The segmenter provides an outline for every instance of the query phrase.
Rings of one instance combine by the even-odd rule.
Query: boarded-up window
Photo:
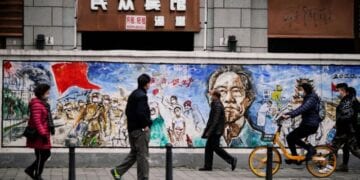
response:
[[[293,1],[285,0],[269,0],[269,27],[268,34],[270,38],[354,38],[354,0],[291,0]]]
[[[324,53],[356,53],[360,52],[360,42],[358,36],[359,11],[358,6],[359,0],[268,0],[268,50],[269,52]]]
[[[0,36],[5,37],[19,37],[23,36],[23,0],[0,0]]]

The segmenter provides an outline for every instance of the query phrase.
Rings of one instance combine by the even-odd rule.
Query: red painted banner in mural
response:
[[[66,91],[69,87],[73,86],[77,86],[84,89],[100,89],[100,87],[91,83],[88,79],[87,72],[88,74],[88,66],[86,63],[78,62],[73,62],[69,63],[63,63],[52,65],[52,69],[54,74],[57,87],[59,93],[61,94]]]

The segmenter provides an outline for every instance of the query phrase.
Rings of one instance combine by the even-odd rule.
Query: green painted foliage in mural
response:
[[[26,118],[28,114],[28,105],[22,100],[21,99],[14,96],[9,89],[5,88],[3,90],[3,104],[2,109],[3,115],[3,119],[16,119],[20,120]]]

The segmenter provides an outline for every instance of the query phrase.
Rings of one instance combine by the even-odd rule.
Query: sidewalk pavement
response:
[[[248,169],[236,169],[234,172],[229,169],[215,169],[210,172],[201,172],[196,169],[182,168],[173,168],[173,180],[219,180],[223,179],[228,180],[236,180],[265,179],[263,178],[258,178]],[[111,180],[112,178],[109,172],[111,168],[76,168],[76,180]],[[302,179],[319,179],[314,177],[309,173],[307,172],[306,168],[293,168],[289,167],[280,169],[273,179],[293,180]],[[31,180],[30,179],[21,168],[0,168],[0,179],[3,180]],[[45,168],[43,175],[44,180],[68,180],[68,168]],[[350,180],[355,180],[360,179],[360,170],[351,170],[347,173],[341,172],[336,172],[328,178],[323,179]],[[165,180],[165,168],[150,168],[150,180]],[[123,177],[124,180],[136,180],[136,168],[131,168]]]

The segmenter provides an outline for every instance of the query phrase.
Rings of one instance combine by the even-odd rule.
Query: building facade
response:
[[[0,5],[0,14],[2,21],[3,34],[0,33],[0,47],[4,49],[37,49],[37,40],[44,39],[44,49],[59,50],[119,50],[123,49],[132,50],[161,50],[192,51],[205,50],[209,51],[264,52],[301,52],[324,53],[350,53],[359,52],[359,3],[354,0],[341,1],[337,0],[332,0],[328,2],[304,0],[289,3],[283,0],[176,0],[167,1],[161,0],[136,1],[132,0],[109,1],[61,0],[19,0],[13,1],[5,0]],[[137,27],[127,24],[125,17],[134,18],[143,18],[143,24]],[[175,8],[183,3],[183,9]],[[176,24],[171,28],[168,24]],[[16,16],[12,16],[15,12]]]
[[[358,55],[320,54],[274,54],[266,52],[307,52],[305,48],[322,47],[314,52],[337,52],[333,50],[345,46],[344,52],[355,52],[356,28],[356,0],[328,0],[329,7],[319,9],[323,4],[307,4],[311,2],[321,2],[313,0],[302,0],[296,5],[289,3],[290,10],[280,15],[270,13],[274,4],[284,5],[283,0],[170,0],[166,1],[108,0],[88,1],[78,0],[4,0],[0,3],[0,47],[5,50],[0,50],[2,102],[1,145],[0,152],[9,156],[1,156],[1,166],[24,166],[20,159],[29,159],[18,153],[25,151],[25,156],[33,151],[23,149],[25,139],[20,136],[26,124],[27,110],[26,102],[33,96],[32,90],[35,84],[43,80],[49,80],[52,84],[52,111],[57,127],[53,142],[57,154],[52,166],[63,166],[67,155],[65,140],[70,137],[76,137],[80,140],[78,145],[82,147],[78,152],[80,166],[100,166],[112,164],[113,156],[128,151],[125,125],[121,117],[127,93],[135,88],[135,80],[139,73],[147,72],[154,76],[153,87],[149,93],[153,106],[162,106],[158,112],[154,107],[154,121],[163,119],[166,123],[167,131],[154,131],[168,137],[167,142],[171,142],[180,148],[191,147],[175,154],[178,166],[198,166],[199,163],[188,164],[188,162],[200,162],[200,151],[204,144],[200,137],[209,109],[206,93],[212,81],[216,81],[213,75],[225,69],[231,69],[235,72],[241,71],[240,75],[242,80],[247,79],[253,87],[246,103],[240,102],[248,111],[238,120],[245,120],[244,127],[234,133],[236,137],[225,136],[221,145],[229,147],[246,159],[248,151],[240,148],[251,148],[266,144],[265,139],[275,130],[271,120],[277,110],[290,104],[289,108],[294,108],[300,104],[291,104],[296,96],[294,88],[299,82],[308,81],[314,85],[317,91],[327,103],[327,118],[319,132],[310,139],[316,144],[322,144],[328,141],[328,135],[334,123],[334,108],[339,101],[331,88],[334,83],[346,82],[356,88],[360,88],[357,80],[360,76]],[[78,121],[86,124],[87,119],[78,112],[87,106],[104,107],[107,113],[108,122],[98,118],[98,123],[107,123],[107,128],[102,129],[95,144],[85,143],[83,134],[75,134],[84,130],[81,123],[77,124],[79,128],[73,131],[74,123]],[[80,15],[85,8],[89,14],[104,13],[107,8],[123,18],[129,15],[129,26],[105,14],[103,19],[96,16],[93,21],[106,21],[105,29],[97,30],[98,26],[88,29],[80,24],[85,22]],[[190,134],[185,134],[175,128],[171,129],[172,122],[184,121],[183,116],[192,117]],[[158,16],[159,21],[155,21],[156,10],[161,6],[169,9],[170,13],[163,17],[172,17],[173,26],[168,30],[167,21]],[[165,152],[158,148],[164,146],[160,141],[154,141],[153,165],[164,165],[159,160]],[[349,24],[342,25],[343,21],[337,20],[343,9],[354,9],[350,15]],[[103,97],[103,102],[93,105],[89,95],[98,91]],[[296,126],[300,119],[294,119],[281,134],[285,135]],[[328,25],[345,28],[334,34],[327,30]],[[173,50],[178,52],[152,51],[98,51],[102,50],[130,50]],[[185,2],[189,4],[196,1],[195,8],[186,5],[185,10],[177,6]],[[188,19],[195,19],[192,25],[193,29],[188,29],[184,16]],[[148,29],[148,24],[143,23],[145,19],[158,24]],[[56,80],[60,79],[73,83],[65,87]],[[275,27],[287,27],[275,29],[270,20],[280,17]],[[119,4],[134,2],[134,8],[146,13],[139,14],[128,4]],[[184,111],[180,117],[176,115],[175,106]],[[115,23],[119,23],[119,30],[109,30]],[[228,77],[223,78],[223,83],[232,78],[230,73],[225,73]],[[144,2],[149,2],[151,10],[147,11]],[[180,136],[183,142],[172,142]],[[192,12],[192,16],[184,15],[187,10]],[[298,26],[305,29],[296,30],[290,29]],[[175,2],[179,12],[172,9]],[[89,2],[98,2],[95,6],[90,6]],[[124,12],[117,14],[120,8],[125,8]],[[135,28],[129,32],[121,28]],[[226,53],[233,50],[241,53]],[[141,19],[133,23],[132,18]],[[89,152],[94,152],[92,156],[88,157]],[[89,25],[93,19],[87,19]],[[237,88],[243,90],[245,85]],[[245,162],[241,165],[247,167]]]
[[[200,6],[199,12],[200,14],[200,31],[193,34],[193,50],[202,50],[205,48],[210,51],[228,51],[227,44],[227,40],[230,35],[235,36],[237,41],[236,52],[267,52],[267,0],[207,0],[207,32],[206,41],[204,40],[205,26],[205,0],[199,0]],[[75,0],[24,0],[23,37],[5,37],[6,49],[36,49],[36,43],[37,35],[44,34],[48,41],[45,46],[45,49],[60,50],[73,50],[75,42],[77,50],[82,48],[82,32],[76,32],[76,38],[74,38],[76,29],[74,28],[75,24]],[[204,42],[206,42],[206,46],[204,46]],[[78,6],[82,6],[80,3]]]

